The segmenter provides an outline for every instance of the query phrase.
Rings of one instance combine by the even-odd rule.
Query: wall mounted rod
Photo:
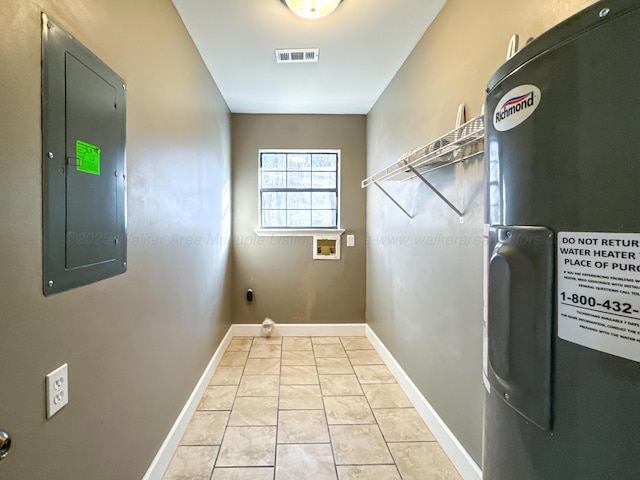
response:
[[[399,208],[411,219],[414,217],[406,211],[387,191],[376,182],[373,183]]]
[[[406,166],[424,183],[439,197],[453,210],[461,217],[465,216],[462,212],[451,203],[442,193],[421,175],[415,168],[410,165]]]

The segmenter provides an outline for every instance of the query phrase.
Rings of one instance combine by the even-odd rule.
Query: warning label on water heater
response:
[[[560,232],[558,236],[557,255],[558,317],[558,334],[560,338],[594,349],[628,359],[640,362],[640,234],[569,232]]]

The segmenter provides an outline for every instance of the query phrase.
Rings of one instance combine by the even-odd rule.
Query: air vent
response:
[[[301,63],[318,62],[319,58],[319,48],[310,48],[308,49],[276,49],[275,54],[277,63]]]

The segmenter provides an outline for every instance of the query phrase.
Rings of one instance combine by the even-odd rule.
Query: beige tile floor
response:
[[[236,337],[232,341],[212,379],[164,476],[164,480],[447,480],[461,478],[366,337]]]

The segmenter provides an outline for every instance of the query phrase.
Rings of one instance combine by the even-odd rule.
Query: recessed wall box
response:
[[[328,235],[324,236],[313,236],[313,259],[324,260],[340,260],[340,235]]]

